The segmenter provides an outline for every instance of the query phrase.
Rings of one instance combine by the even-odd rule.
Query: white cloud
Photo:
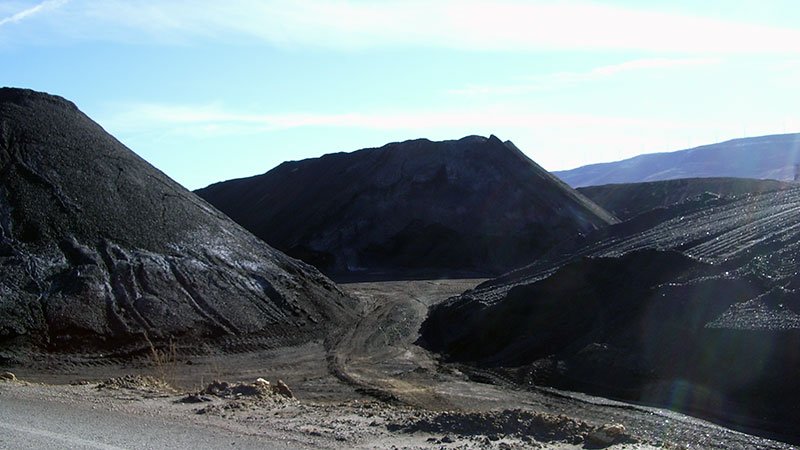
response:
[[[684,123],[636,118],[600,116],[584,114],[565,114],[526,110],[502,105],[465,110],[367,111],[329,114],[287,113],[269,114],[228,110],[217,105],[189,105],[139,104],[116,108],[124,112],[98,120],[102,125],[124,142],[137,143],[133,148],[159,148],[172,137],[183,143],[196,142],[200,145],[219,138],[239,137],[257,148],[270,148],[270,139],[292,129],[299,132],[294,134],[302,143],[298,147],[315,149],[317,153],[306,154],[310,156],[334,150],[356,150],[359,146],[349,147],[331,143],[341,139],[341,130],[354,130],[346,135],[363,135],[354,131],[375,131],[386,140],[399,140],[426,137],[432,139],[452,139],[474,134],[495,134],[504,139],[511,139],[535,160],[549,169],[563,169],[600,160],[612,159],[614,154],[626,154],[624,150],[643,150],[648,138],[670,135],[685,127]],[[385,141],[370,141],[369,145],[382,145]]]
[[[173,137],[187,149],[194,149],[192,141],[201,146],[220,138],[222,142],[232,136],[241,138],[255,149],[274,149],[275,144],[268,144],[288,130],[294,130],[291,145],[305,149],[303,155],[309,157],[335,150],[352,150],[371,145],[381,145],[387,141],[426,137],[432,139],[452,139],[473,134],[495,134],[504,139],[511,139],[534,160],[549,170],[561,170],[592,163],[617,160],[653,151],[671,151],[738,137],[800,131],[800,117],[763,117],[761,121],[736,122],[717,118],[676,120],[668,120],[601,116],[586,114],[562,114],[528,110],[501,105],[473,110],[368,111],[326,114],[245,112],[226,109],[217,105],[186,105],[141,104],[116,108],[125,112],[99,120],[101,124],[124,142],[138,143],[134,149],[151,147],[153,153],[174,151],[166,143]],[[376,140],[358,141],[365,133],[345,132],[341,130],[379,130],[373,136],[381,136]],[[285,159],[296,159],[298,154],[281,154],[270,164],[276,164]]]
[[[126,108],[124,112],[107,118],[101,122],[113,131],[126,133],[157,130],[164,132],[199,135],[258,133],[305,127],[327,127],[387,130],[409,130],[423,132],[427,130],[452,129],[544,128],[619,127],[655,126],[665,128],[673,128],[680,125],[664,121],[654,121],[637,118],[614,117],[574,114],[559,114],[527,111],[505,107],[490,107],[471,110],[337,113],[333,114],[290,113],[270,114],[245,113],[229,111],[214,105],[184,105],[138,104]]]
[[[651,58],[630,61],[614,65],[605,66],[596,68],[589,72],[589,76],[609,76],[621,73],[633,71],[656,69],[665,69],[713,65],[720,63],[720,59],[716,58],[679,58],[675,59],[665,58]]]
[[[416,0],[387,0],[379,2],[360,0],[227,0],[223,2],[208,0],[165,0],[157,2],[146,0],[73,0],[67,8],[60,8],[58,20],[51,21],[49,32],[81,39],[104,39],[190,41],[200,38],[228,39],[246,42],[258,41],[281,46],[306,46],[343,49],[356,49],[407,46],[503,51],[554,50],[622,50],[693,53],[800,53],[800,29],[782,28],[660,11],[599,4],[576,0],[559,2],[500,0],[494,2],[471,0],[442,0],[435,2]]]
[[[718,58],[701,58],[653,58],[634,60],[612,65],[602,66],[583,72],[562,72],[527,78],[522,82],[503,85],[471,85],[464,88],[450,90],[449,92],[454,94],[475,95],[498,94],[517,95],[554,89],[607,78],[627,73],[654,70],[662,70],[710,66],[719,64],[723,61]]]
[[[4,18],[0,18],[0,27],[9,24],[21,22],[25,19],[47,10],[51,10],[59,7],[67,3],[68,0],[46,0],[31,7],[24,9]]]

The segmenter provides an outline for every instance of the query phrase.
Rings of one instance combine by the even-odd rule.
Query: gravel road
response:
[[[225,448],[250,449],[289,449],[295,447],[283,442],[231,432],[221,428],[204,428],[195,423],[188,424],[158,415],[147,416],[142,414],[110,409],[108,405],[68,401],[68,395],[62,396],[60,401],[52,395],[36,397],[31,389],[6,389],[0,395],[0,449],[34,448],[39,449],[94,449],[105,450],[128,449],[150,449]]]

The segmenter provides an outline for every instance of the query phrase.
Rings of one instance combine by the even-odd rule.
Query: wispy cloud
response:
[[[690,67],[703,66],[719,64],[722,61],[718,58],[651,58],[647,59],[642,59],[625,62],[618,64],[599,67],[592,70],[588,73],[589,78],[594,77],[610,76],[626,72],[656,69],[666,69]]]
[[[658,142],[657,137],[670,136],[687,125],[667,120],[578,114],[567,114],[531,110],[505,105],[469,109],[365,111],[320,114],[297,112],[266,113],[228,109],[217,104],[196,105],[160,104],[135,104],[115,107],[120,112],[98,120],[106,129],[138,150],[150,148],[154,155],[164,151],[165,142],[195,142],[200,146],[213,142],[225,142],[229,139],[247,137],[247,141],[257,148],[274,148],[273,139],[290,134],[305,143],[299,147],[315,150],[309,156],[335,150],[352,150],[371,145],[380,145],[389,140],[422,137],[433,139],[450,139],[473,134],[495,134],[505,139],[512,139],[535,160],[549,169],[562,169],[599,160],[610,160],[626,150],[625,157],[647,149],[646,143]],[[359,141],[362,145],[342,144],[342,136],[373,136],[373,140]],[[214,180],[188,183],[199,186]],[[295,154],[281,158],[297,158]],[[270,164],[279,164],[280,157]]]
[[[66,4],[68,0],[46,0],[31,7],[24,9],[9,16],[8,17],[0,18],[0,27],[9,24],[21,22],[25,19],[45,11],[54,9]]]
[[[618,127],[656,126],[666,129],[680,126],[679,124],[635,118],[539,112],[500,107],[489,107],[465,111],[459,110],[382,112],[381,111],[325,114],[294,113],[262,114],[230,111],[213,105],[185,105],[139,104],[128,107],[123,112],[100,121],[107,127],[121,133],[151,132],[155,131],[199,136],[252,133],[260,133],[304,127],[351,128],[382,130],[407,130],[421,132],[438,129],[469,129],[484,130],[518,128],[533,128]]]
[[[99,122],[111,132],[138,151],[147,148],[152,155],[181,151],[191,152],[211,142],[226,143],[232,137],[248,136],[248,144],[259,150],[257,155],[279,155],[265,167],[299,156],[280,153],[276,148],[288,145],[277,137],[293,130],[293,144],[306,149],[303,155],[309,157],[333,150],[353,150],[370,145],[380,145],[388,140],[427,137],[433,139],[451,139],[470,134],[495,134],[504,139],[511,139],[533,159],[549,170],[566,169],[596,162],[617,160],[648,152],[676,150],[747,135],[757,135],[796,131],[800,125],[800,116],[784,117],[781,122],[769,117],[747,123],[745,130],[742,123],[719,118],[677,120],[580,114],[564,114],[498,105],[491,107],[466,110],[367,111],[321,114],[296,112],[268,113],[228,109],[217,104],[138,104],[115,106],[120,113],[100,118]],[[364,136],[363,130],[379,130],[368,141],[342,140],[342,136]],[[187,183],[198,188],[215,180],[204,179]],[[172,149],[169,143],[182,142],[183,146]],[[229,175],[241,176],[246,171]],[[364,145],[351,144],[357,141]]]
[[[723,61],[719,58],[650,58],[629,61],[617,64],[598,67],[582,72],[560,72],[533,77],[529,77],[519,82],[501,85],[471,85],[464,88],[450,90],[448,93],[468,95],[518,95],[561,88],[583,83],[605,79],[624,74],[648,71],[656,71],[717,65]]]
[[[108,39],[186,41],[207,38],[265,42],[271,45],[356,49],[408,46],[504,51],[556,50],[639,50],[656,52],[711,53],[800,53],[800,29],[775,27],[647,9],[609,5],[577,0],[561,2],[507,0],[489,1],[467,0],[444,0],[433,2],[418,0],[387,0],[379,2],[359,0],[229,0],[222,2],[214,0],[164,0],[157,2],[146,0],[73,0],[67,8],[59,8],[60,18],[46,32],[58,37],[68,36],[78,39]]]

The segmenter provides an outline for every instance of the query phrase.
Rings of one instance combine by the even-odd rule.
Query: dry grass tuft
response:
[[[167,347],[162,349],[155,346],[146,334],[145,338],[150,350],[148,359],[149,365],[154,371],[154,377],[161,381],[167,385],[172,386],[176,385],[177,377],[177,368],[178,364],[177,347],[174,341],[171,338]]]

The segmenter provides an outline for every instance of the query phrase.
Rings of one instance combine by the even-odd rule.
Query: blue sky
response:
[[[794,1],[624,1],[318,0],[159,0],[59,0],[37,1],[3,0],[0,4],[0,84],[40,90],[67,97],[134,151],[192,190],[216,181],[262,173],[282,162],[421,137],[438,140],[492,134],[510,140],[547,169],[558,170],[651,152],[675,150],[738,137],[800,131],[800,10]]]

